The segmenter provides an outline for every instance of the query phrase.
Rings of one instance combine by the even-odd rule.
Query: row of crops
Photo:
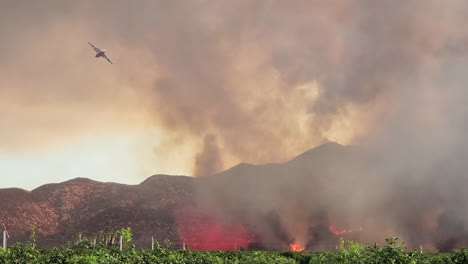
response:
[[[377,263],[393,263],[397,264],[410,263],[468,263],[468,249],[454,250],[448,253],[424,253],[420,250],[406,251],[404,244],[396,238],[387,239],[387,245],[381,247],[376,245],[367,246],[349,241],[341,240],[336,251],[330,252],[281,252],[259,251],[206,251],[172,250],[167,247],[156,244],[154,250],[139,250],[130,245],[121,250],[117,247],[106,247],[102,244],[94,245],[84,241],[77,245],[46,250],[36,248],[34,243],[16,244],[6,249],[0,248],[0,263],[84,263],[94,264],[99,263],[111,263],[192,263],[202,264],[215,263],[249,263],[253,264],[260,263],[289,263],[293,264],[298,263],[302,264],[315,263],[364,263],[368,264]]]

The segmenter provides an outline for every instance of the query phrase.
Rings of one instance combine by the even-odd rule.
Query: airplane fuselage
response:
[[[97,52],[95,57],[98,58],[104,55],[105,51],[99,51],[101,52]]]

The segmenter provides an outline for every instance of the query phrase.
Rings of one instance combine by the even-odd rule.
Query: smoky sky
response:
[[[214,2],[204,1],[142,1],[137,4],[124,1],[91,1],[69,2],[47,1],[40,3],[2,1],[2,36],[0,64],[2,71],[2,114],[2,149],[7,152],[39,151],[72,141],[84,134],[127,132],[152,126],[169,135],[155,153],[177,149],[181,139],[193,147],[191,168],[193,172],[200,171],[211,174],[222,167],[196,162],[196,155],[202,151],[204,138],[209,135],[216,135],[220,159],[225,168],[241,161],[258,163],[283,160],[320,143],[331,140],[346,143],[368,130],[356,127],[355,122],[366,127],[373,117],[361,112],[348,97],[332,106],[319,106],[321,101],[332,102],[323,80],[334,77],[336,66],[340,65],[345,47],[344,34],[353,23],[353,5],[336,2],[313,2],[270,3],[262,1]],[[107,50],[114,62],[112,66],[96,62],[87,46],[88,41]],[[335,108],[330,111],[316,110],[315,108]],[[201,163],[213,169],[198,168]]]
[[[467,21],[467,4],[461,0],[437,1],[374,1],[366,0],[344,1],[209,1],[201,0],[179,1],[46,1],[0,1],[0,80],[0,112],[0,147],[5,153],[38,151],[76,139],[84,134],[128,132],[153,126],[168,135],[156,149],[154,160],[184,144],[192,146],[191,155],[191,171],[198,176],[209,175],[238,162],[262,163],[283,161],[318,144],[329,141],[361,145],[386,161],[374,165],[384,181],[392,182],[402,170],[408,170],[418,179],[426,177],[435,165],[466,153],[466,74],[468,34],[462,30]],[[107,50],[114,64],[97,63],[87,45],[88,41]],[[457,172],[464,172],[464,166],[455,162]]]

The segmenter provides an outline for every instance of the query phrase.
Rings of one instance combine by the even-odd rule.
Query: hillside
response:
[[[18,189],[0,189],[1,204],[0,202],[0,217],[8,227],[12,238],[10,242],[23,241],[28,237],[30,227],[34,225],[37,229],[38,245],[46,247],[63,244],[68,241],[72,241],[79,231],[85,234],[97,233],[102,230],[110,231],[126,227],[130,227],[134,230],[136,243],[142,245],[152,236],[175,239],[174,222],[172,218],[172,209],[190,203],[193,194],[192,187],[193,178],[178,176],[154,175],[138,185],[126,185],[114,183],[103,183],[88,179],[80,178],[57,184],[50,184],[42,186],[30,192]]]
[[[151,236],[160,241],[169,238],[177,248],[186,243],[193,249],[223,249],[228,250],[241,246],[253,249],[287,249],[292,243],[311,250],[331,249],[335,246],[340,235],[366,243],[380,242],[390,236],[399,236],[415,247],[422,245],[432,250],[439,248],[445,250],[466,245],[466,232],[455,232],[452,226],[464,226],[454,215],[454,207],[440,196],[428,195],[437,192],[436,185],[423,185],[414,178],[411,182],[404,172],[384,178],[378,168],[388,161],[367,156],[358,147],[347,147],[334,143],[328,143],[307,151],[284,163],[255,165],[243,163],[212,176],[195,178],[182,176],[154,175],[137,185],[106,183],[80,178],[57,184],[47,184],[29,192],[21,189],[0,189],[0,217],[8,227],[12,237],[10,242],[25,241],[31,226],[36,226],[38,246],[45,247],[63,245],[69,241],[75,241],[77,234],[92,235],[131,226],[136,247],[150,247]],[[445,170],[443,165],[431,173],[437,175]],[[427,199],[414,199],[419,196]]]
[[[329,177],[335,173],[333,163],[349,160],[348,149],[335,143],[330,143],[311,150],[283,164],[250,165],[242,164],[210,177],[196,178],[181,176],[155,175],[150,177],[138,185],[129,185],[99,182],[84,178],[79,178],[61,183],[44,185],[30,192],[19,189],[0,189],[0,217],[8,227],[12,237],[11,242],[24,241],[28,236],[31,225],[36,227],[39,246],[47,247],[64,244],[68,241],[75,241],[77,233],[90,234],[128,227],[132,228],[136,245],[148,247],[152,235],[161,240],[167,238],[178,242],[180,234],[177,229],[177,225],[187,225],[186,219],[195,219],[194,210],[185,208],[197,208],[197,214],[207,214],[217,219],[222,218],[237,221],[248,228],[253,228],[264,214],[268,215],[265,219],[273,218],[272,213],[281,209],[272,207],[270,202],[279,196],[287,201],[302,200],[307,203],[308,199],[301,198],[305,193],[319,185],[323,178]],[[239,219],[238,213],[247,213],[254,219]],[[185,214],[183,218],[175,219],[177,212]],[[313,172],[322,176],[312,178],[309,174]],[[263,209],[252,208],[253,204]],[[205,236],[200,229],[200,237]]]

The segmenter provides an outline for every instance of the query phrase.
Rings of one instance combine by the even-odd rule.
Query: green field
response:
[[[107,248],[100,244],[93,247],[86,240],[75,246],[47,249],[37,249],[33,243],[21,244],[16,244],[5,250],[0,247],[0,263],[104,263],[195,263],[199,264],[218,263],[298,263],[302,264],[323,263],[396,263],[468,263],[468,249],[454,250],[448,253],[424,253],[419,250],[409,251],[405,250],[404,243],[395,238],[389,238],[384,246],[373,245],[367,246],[349,241],[341,240],[336,251],[324,252],[282,252],[260,251],[205,251],[173,250],[169,249],[170,245],[162,246],[156,242],[155,250],[146,250],[136,249],[128,244],[121,252],[118,247]]]

